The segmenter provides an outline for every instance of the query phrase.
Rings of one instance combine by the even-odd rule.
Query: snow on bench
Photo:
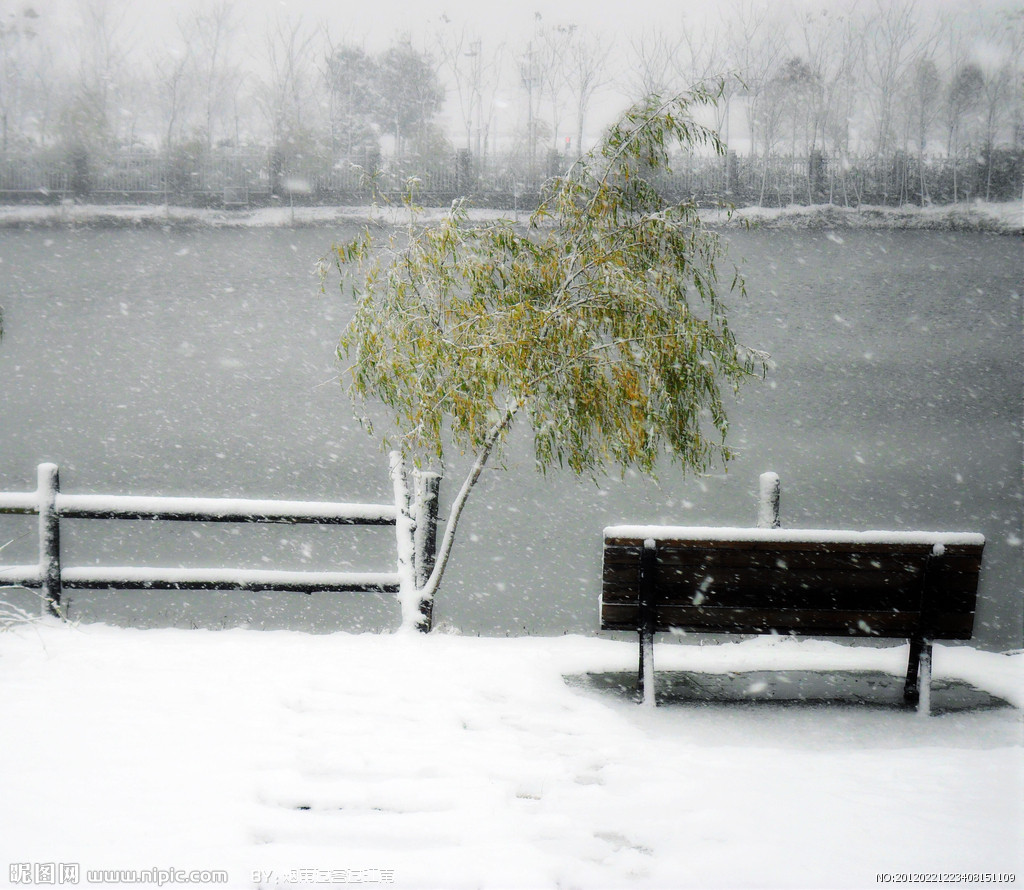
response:
[[[932,640],[967,640],[971,639],[984,540],[981,534],[890,531],[618,525],[604,529],[601,629],[638,631],[640,638],[638,689],[646,703],[654,704],[653,639],[657,631],[889,638],[906,638],[911,642],[904,699],[928,713]]]

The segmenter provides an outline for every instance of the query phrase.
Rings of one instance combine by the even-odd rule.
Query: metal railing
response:
[[[446,158],[363,158],[331,160],[314,157],[284,157],[264,148],[208,152],[191,158],[152,152],[116,152],[105,155],[0,154],[0,201],[50,201],[65,198],[102,203],[141,203],[166,202],[185,205],[234,207],[265,204],[278,200],[310,204],[361,204],[382,200],[399,202],[414,180],[417,201],[442,204],[466,195],[479,206],[528,206],[535,201],[547,177],[567,170],[574,158],[554,153],[532,164],[518,155],[495,155],[477,159],[458,153]],[[657,184],[670,198],[693,198],[702,202],[725,201],[740,205],[771,205],[832,203],[845,205],[946,203],[978,197],[994,200],[1017,200],[1024,185],[1024,155],[1006,149],[981,158],[919,158],[901,152],[887,158],[847,158],[820,152],[810,156],[747,157],[731,152],[724,158],[678,157],[670,174],[657,176]]]

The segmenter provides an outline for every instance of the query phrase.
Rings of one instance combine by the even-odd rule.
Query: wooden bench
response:
[[[658,631],[886,638],[902,638],[911,641],[904,699],[928,713],[932,641],[971,639],[984,537],[966,533],[812,531],[774,528],[707,528],[617,525],[604,530],[601,626],[604,630],[627,630],[640,633],[639,693],[646,702],[654,704],[653,638]]]

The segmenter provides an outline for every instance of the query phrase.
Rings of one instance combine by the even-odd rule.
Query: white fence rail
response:
[[[155,497],[61,494],[58,467],[50,462],[39,465],[37,489],[33,492],[0,493],[0,514],[39,516],[39,562],[35,564],[0,566],[0,584],[40,589],[46,607],[55,615],[62,615],[62,591],[68,589],[168,590],[173,589],[313,592],[335,591],[401,594],[404,623],[428,632],[431,621],[430,605],[415,594],[432,571],[435,555],[439,476],[419,472],[411,498],[403,462],[393,457],[392,470],[398,504],[387,505],[225,498]],[[63,519],[113,519],[122,520],[382,526],[396,527],[398,558],[396,571],[368,572],[298,571],[215,568],[162,568],[141,566],[63,567],[59,535]]]

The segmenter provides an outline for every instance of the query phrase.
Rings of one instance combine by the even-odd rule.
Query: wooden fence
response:
[[[0,493],[0,514],[38,515],[39,560],[37,564],[0,566],[0,585],[39,588],[46,607],[54,616],[67,617],[61,603],[64,589],[168,590],[172,589],[312,592],[333,591],[400,594],[404,624],[430,631],[432,605],[418,596],[434,566],[440,476],[415,471],[415,485],[411,494],[404,462],[393,456],[391,467],[397,503],[384,505],[222,498],[155,497],[66,494],[60,491],[58,466],[51,463],[39,464],[37,490],[25,493]],[[68,519],[301,524],[396,527],[398,558],[395,571],[373,572],[288,571],[256,569],[63,566],[60,545],[62,523]]]

